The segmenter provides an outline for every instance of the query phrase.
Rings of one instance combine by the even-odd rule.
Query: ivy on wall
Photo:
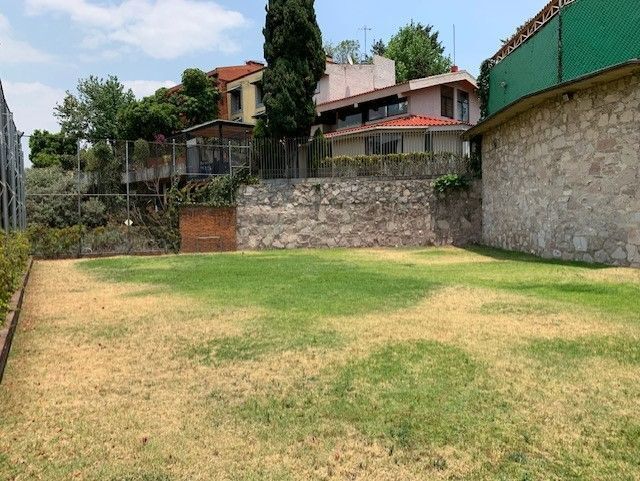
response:
[[[477,81],[480,101],[481,119],[487,118],[488,113],[490,90],[490,74],[492,69],[496,63],[494,59],[487,59],[481,64],[480,73]]]

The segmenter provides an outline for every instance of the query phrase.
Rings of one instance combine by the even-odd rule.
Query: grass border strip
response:
[[[11,298],[8,311],[3,325],[0,331],[0,384],[2,381],[5,369],[7,364],[12,342],[17,326],[24,298],[24,293],[26,288],[33,264],[33,258],[29,258],[26,271],[23,275],[20,286]]]

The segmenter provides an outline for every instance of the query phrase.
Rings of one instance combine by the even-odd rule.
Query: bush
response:
[[[4,317],[11,297],[14,291],[18,288],[21,277],[25,269],[29,253],[29,244],[25,235],[19,233],[7,235],[0,232],[0,326],[4,321]]]
[[[463,190],[469,187],[470,183],[469,179],[467,177],[456,174],[446,174],[436,179],[434,183],[434,190],[442,194],[445,194],[450,192]]]
[[[78,225],[70,227],[60,228],[51,228],[40,225],[37,225],[27,228],[27,235],[31,245],[31,251],[34,256],[41,258],[51,259],[76,256],[78,253],[83,234],[83,227]]]

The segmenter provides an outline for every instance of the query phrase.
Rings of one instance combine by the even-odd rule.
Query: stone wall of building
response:
[[[483,243],[492,246],[533,253],[544,257],[640,267],[640,75],[636,75],[578,92],[572,99],[549,101],[522,114],[485,134],[483,140]]]
[[[349,179],[330,181],[311,180],[299,181],[267,181],[255,186],[243,186],[238,195],[237,218],[237,230],[238,248],[248,250],[278,248],[357,247],[442,245],[447,244],[462,245],[479,242],[481,229],[481,185],[477,181],[470,190],[443,195],[435,194],[431,180],[389,180]]]

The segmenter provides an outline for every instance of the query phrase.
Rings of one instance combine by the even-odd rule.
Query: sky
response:
[[[195,67],[208,71],[218,66],[240,64],[247,60],[262,60],[262,32],[265,16],[265,0],[0,0],[0,79],[18,128],[28,134],[35,129],[59,130],[52,110],[68,90],[73,91],[78,79],[93,75],[101,76],[115,75],[139,97],[151,94],[159,87],[176,85],[184,68]],[[412,20],[434,26],[439,32],[447,53],[453,58],[453,24],[456,28],[456,64],[476,75],[483,60],[493,55],[501,44],[500,40],[513,34],[518,26],[543,8],[548,0],[396,0],[392,2],[377,0],[316,0],[316,11],[324,42],[335,42],[345,39],[357,39],[364,45],[364,25],[368,27],[369,46],[376,39],[388,40],[399,28]]]

